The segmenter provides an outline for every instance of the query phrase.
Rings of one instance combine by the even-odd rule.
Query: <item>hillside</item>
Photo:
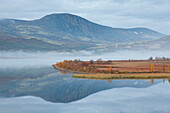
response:
[[[27,39],[14,37],[6,36],[0,36],[0,50],[21,50],[19,49],[26,50],[24,49],[31,50],[55,50],[57,47],[58,49],[62,47],[54,45],[47,43],[46,43],[40,40],[34,39]]]
[[[56,44],[51,42],[49,43],[45,41],[40,40],[35,38],[23,38],[7,36],[0,36],[0,50],[16,50],[33,51],[38,51],[36,50],[43,51],[69,51],[74,50],[78,51],[84,49],[83,46],[78,45],[76,46],[68,46],[70,47],[63,45],[65,44]],[[88,47],[91,45],[86,46]]]
[[[57,49],[63,49],[68,48],[74,50],[76,50],[76,48],[83,49],[87,49],[90,47],[99,47],[98,44],[108,44],[130,42],[148,40],[158,39],[160,37],[164,36],[164,35],[155,31],[145,28],[134,28],[130,29],[116,28],[109,27],[100,25],[89,21],[83,18],[78,16],[65,13],[63,14],[54,14],[48,15],[40,19],[30,21],[11,19],[4,19],[0,20],[0,35],[2,36],[19,37],[24,39],[24,41],[29,41],[26,39],[32,39],[50,44],[55,45]],[[0,45],[3,45],[1,41]],[[3,47],[4,49],[8,49],[4,47]],[[2,47],[3,46],[0,46],[1,49]],[[44,47],[47,48],[49,47]],[[60,47],[62,48],[57,48]],[[37,50],[39,49],[38,47]]]
[[[141,41],[128,43],[116,44],[113,46],[112,46],[113,48],[126,49],[142,49],[157,50],[169,50],[170,48],[170,35],[168,36],[166,36],[159,39],[148,41]]]

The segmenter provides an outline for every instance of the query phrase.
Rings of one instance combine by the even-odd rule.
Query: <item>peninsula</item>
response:
[[[72,77],[79,78],[99,79],[157,79],[170,78],[170,59],[166,58],[154,58],[156,59],[151,58],[147,60],[113,60],[103,61],[100,59],[99,59],[95,61],[92,60],[88,61],[74,60],[75,61],[69,60],[65,60],[61,62],[58,62],[52,66],[55,66],[53,67],[60,70],[61,71],[76,73],[77,74],[73,74]]]

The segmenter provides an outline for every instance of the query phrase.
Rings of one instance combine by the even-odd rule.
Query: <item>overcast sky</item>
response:
[[[37,19],[42,17],[48,14],[55,13],[70,13],[81,16],[89,20],[99,24],[110,26],[115,28],[118,27],[124,28],[141,27],[147,27],[165,34],[170,34],[170,0],[0,0],[0,18],[5,18],[26,19]]]

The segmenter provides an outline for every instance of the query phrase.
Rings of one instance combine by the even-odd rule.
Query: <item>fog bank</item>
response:
[[[58,61],[69,60],[79,59],[84,60],[96,60],[100,58],[102,58],[102,60],[119,60],[138,59],[147,59],[151,56],[156,57],[156,56],[161,57],[166,57],[170,58],[170,52],[168,51],[150,51],[146,50],[138,51],[133,51],[121,50],[123,51],[118,51],[107,53],[97,53],[93,51],[83,51],[68,53],[70,52],[53,52],[55,51],[47,52],[32,52],[14,51],[16,52],[8,51],[0,51],[0,69],[5,68],[9,68],[7,67],[14,68],[32,67],[49,66],[50,66]]]

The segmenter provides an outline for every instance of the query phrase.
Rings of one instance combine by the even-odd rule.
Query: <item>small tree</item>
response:
[[[63,62],[64,66],[66,64],[66,60],[64,60]]]
[[[155,71],[154,70],[154,64],[151,64],[151,72]]]
[[[149,60],[153,60],[153,57],[150,57]]]
[[[158,57],[155,57],[155,60],[158,60]]]
[[[109,65],[108,71],[111,72],[112,71],[112,67],[110,66]]]
[[[86,71],[86,67],[84,65],[84,71]]]
[[[166,60],[166,58],[164,57],[162,57],[162,60]]]
[[[93,60],[91,60],[90,59],[89,64],[93,64]]]

